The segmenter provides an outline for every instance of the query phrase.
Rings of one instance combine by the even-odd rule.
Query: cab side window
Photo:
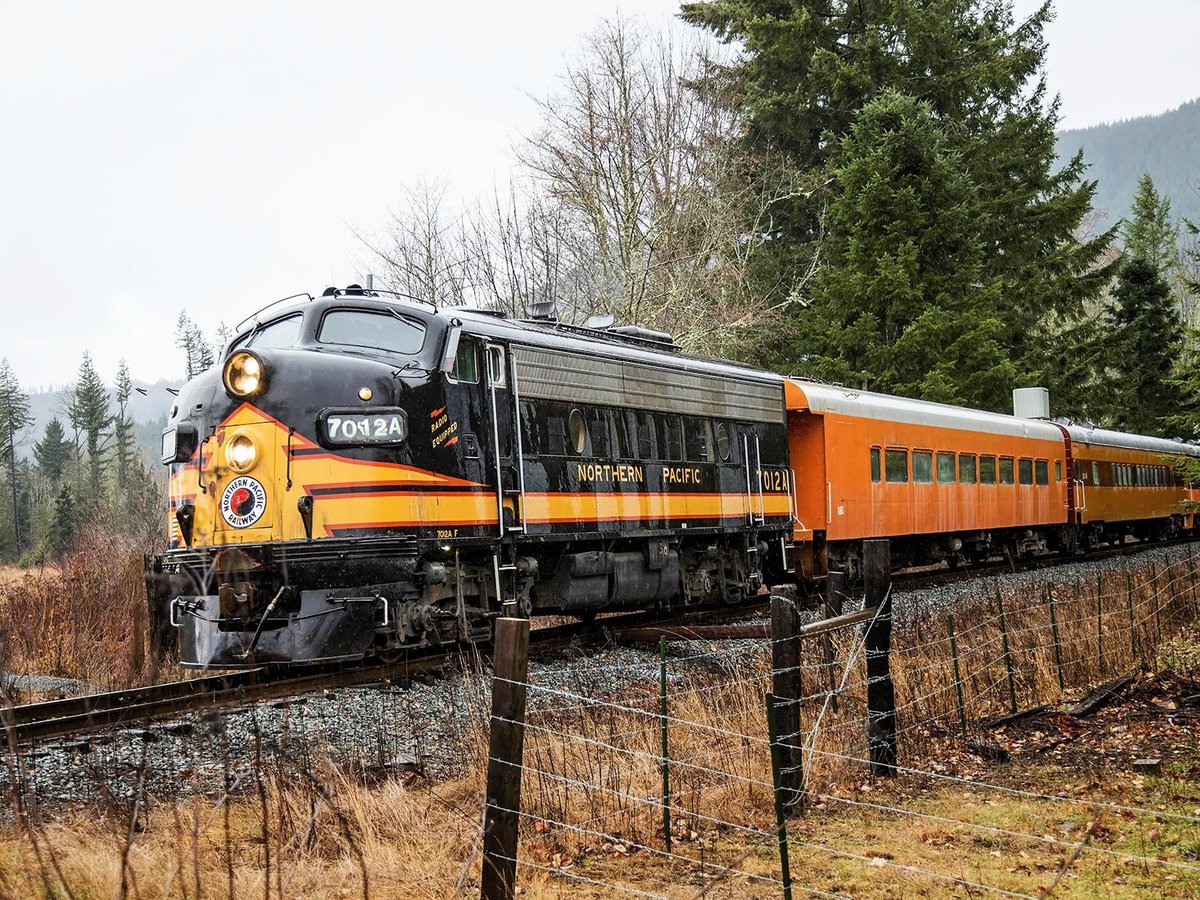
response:
[[[478,383],[479,379],[478,372],[478,346],[477,341],[464,335],[460,338],[451,377],[462,383]]]

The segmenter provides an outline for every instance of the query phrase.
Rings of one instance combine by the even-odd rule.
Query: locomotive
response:
[[[259,312],[230,340],[219,365],[181,388],[163,434],[162,460],[169,468],[168,548],[148,563],[147,585],[154,645],[161,650],[176,642],[183,666],[234,667],[394,656],[414,647],[487,639],[496,615],[557,614],[590,617],[604,610],[737,602],[790,571],[796,492],[788,457],[784,378],[771,372],[683,355],[666,334],[635,327],[577,327],[547,319],[514,319],[490,311],[439,308],[398,295],[352,287],[295,297]]]

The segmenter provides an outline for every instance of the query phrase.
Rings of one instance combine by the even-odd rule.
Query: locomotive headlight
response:
[[[241,472],[248,471],[255,464],[257,457],[257,449],[253,441],[247,436],[243,434],[237,434],[226,444],[225,453],[227,463],[235,470]]]
[[[240,350],[232,354],[225,363],[223,370],[223,380],[227,391],[230,395],[240,399],[247,399],[257,396],[265,390],[267,382],[267,370],[264,362],[256,353],[246,350]]]

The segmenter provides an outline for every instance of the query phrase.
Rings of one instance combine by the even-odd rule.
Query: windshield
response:
[[[421,323],[383,311],[349,310],[333,310],[324,315],[317,338],[320,343],[375,349],[405,355],[414,355],[420,352],[425,340],[426,328]]]

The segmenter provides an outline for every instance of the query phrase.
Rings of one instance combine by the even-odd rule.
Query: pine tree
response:
[[[809,357],[809,367],[826,379],[938,401],[993,406],[1007,394],[1015,374],[999,345],[1005,326],[996,313],[1001,289],[998,278],[983,284],[979,199],[959,156],[948,149],[948,141],[929,104],[889,90],[867,104],[832,159],[839,192],[829,210],[828,235],[824,243],[827,263],[814,281],[812,304],[795,317],[804,343],[830,352]]]
[[[72,446],[66,435],[61,422],[57,417],[53,417],[47,424],[44,430],[42,439],[34,445],[34,458],[45,474],[53,481],[59,481],[72,455]]]
[[[1140,257],[1171,280],[1179,266],[1179,250],[1180,224],[1171,220],[1171,199],[1159,195],[1149,173],[1144,173],[1139,179],[1132,205],[1130,217],[1121,221],[1121,235],[1125,254],[1130,257]]]
[[[994,304],[987,318],[984,380],[995,384],[984,392],[992,408],[1006,408],[1009,378],[1039,375],[1042,330],[1053,317],[1076,317],[1085,299],[1098,295],[1110,273],[1095,266],[1112,233],[1081,241],[1075,235],[1089,210],[1094,184],[1080,181],[1085,166],[1080,153],[1059,165],[1056,145],[1057,101],[1048,101],[1041,75],[1045,52],[1043,29],[1050,17],[1049,3],[1017,25],[1006,0],[797,0],[704,0],[683,5],[683,18],[743,48],[736,62],[718,70],[707,87],[732,97],[748,117],[744,146],[750,171],[766,171],[765,160],[782,155],[798,185],[771,207],[768,248],[755,275],[760,290],[775,290],[787,299],[785,320],[764,345],[757,361],[783,367],[814,354],[825,359],[841,358],[831,327],[822,332],[797,323],[821,279],[807,279],[813,266],[838,266],[838,253],[827,253],[836,228],[850,225],[831,210],[845,184],[834,173],[841,147],[866,106],[892,88],[928,105],[930,116],[941,126],[945,154],[957,154],[975,203],[972,225],[981,253],[965,262]],[[946,377],[929,371],[907,383],[932,389]],[[873,240],[882,226],[875,220],[860,219],[863,240]],[[950,312],[955,328],[975,325]],[[847,231],[841,238],[850,246],[860,237]]]
[[[1167,425],[1167,420],[1177,415],[1184,405],[1184,396],[1172,375],[1183,348],[1184,334],[1178,311],[1171,299],[1168,285],[1161,272],[1146,258],[1136,255],[1122,264],[1113,293],[1114,305],[1108,315],[1108,369],[1111,380],[1110,395],[1113,399],[1110,424],[1119,429],[1141,434],[1162,435]]]
[[[184,353],[186,377],[190,380],[214,365],[215,355],[212,347],[196,324],[192,322],[186,311],[181,311],[176,327],[176,346]]]
[[[127,407],[132,391],[132,381],[126,361],[122,359],[119,365],[114,395],[117,406],[117,413],[113,420],[114,445],[116,468],[116,482],[119,496],[125,496],[129,483],[129,473],[135,464],[136,446],[133,423],[127,415]]]
[[[80,366],[78,382],[72,392],[69,415],[72,425],[85,436],[89,469],[89,484],[92,500],[99,500],[102,495],[102,476],[104,468],[104,455],[107,430],[112,422],[108,392],[93,365],[90,355],[85,352]]]
[[[68,550],[74,538],[78,523],[77,513],[70,485],[63,483],[54,501],[54,514],[51,522],[50,533],[50,544],[56,554],[61,555]]]
[[[0,362],[0,463],[4,463],[8,476],[11,500],[11,521],[15,548],[18,556],[23,546],[19,498],[20,487],[18,478],[16,448],[21,439],[21,432],[32,423],[28,396],[22,389],[7,360],[3,358]]]

